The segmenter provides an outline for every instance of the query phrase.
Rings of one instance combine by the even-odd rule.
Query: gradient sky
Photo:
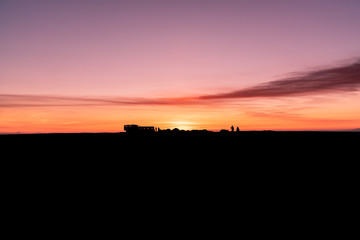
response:
[[[123,131],[123,124],[151,125],[163,128],[204,129],[217,130],[235,125],[244,130],[296,130],[347,129],[360,128],[360,81],[359,77],[360,41],[360,0],[131,0],[0,0],[0,132],[86,132]],[[320,85],[313,79],[322,79]]]

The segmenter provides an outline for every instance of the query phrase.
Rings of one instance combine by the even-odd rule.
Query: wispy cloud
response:
[[[357,62],[351,64],[304,73],[295,73],[291,76],[283,79],[272,81],[252,87],[224,93],[219,93],[208,95],[200,96],[199,99],[214,99],[237,98],[271,97],[277,97],[304,94],[311,94],[323,92],[340,92],[357,91],[360,87],[360,60],[355,61]]]
[[[134,98],[112,97],[76,97],[45,95],[27,95],[5,94],[0,94],[0,107],[50,107],[73,106],[100,106],[133,105],[174,105],[203,104],[222,99],[266,97],[267,98],[309,94],[335,92],[343,92],[356,91],[360,89],[360,59],[355,62],[350,64],[325,69],[302,73],[294,73],[289,77],[273,81],[247,88],[224,93],[217,93],[206,95],[187,97],[163,98]]]
[[[134,98],[107,97],[71,97],[67,96],[45,95],[28,95],[6,94],[0,94],[0,107],[55,107],[78,106],[99,106],[122,105],[148,105],[152,104],[156,105],[163,104],[167,103],[164,99],[163,101],[154,99]]]

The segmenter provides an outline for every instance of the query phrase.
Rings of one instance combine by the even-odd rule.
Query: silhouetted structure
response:
[[[155,128],[152,126],[141,126],[133,124],[129,125],[124,125],[124,130],[128,133],[134,134],[135,133],[153,133],[155,132]]]
[[[223,129],[222,130],[221,128],[220,133],[224,134],[229,133],[229,130]]]

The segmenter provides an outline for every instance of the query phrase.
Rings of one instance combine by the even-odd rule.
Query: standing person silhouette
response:
[[[231,126],[231,132],[234,132],[234,126]]]

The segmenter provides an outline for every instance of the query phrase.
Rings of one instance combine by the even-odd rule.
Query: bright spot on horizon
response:
[[[171,129],[178,128],[180,130],[190,130],[197,129],[196,125],[194,122],[184,121],[172,121],[174,122],[169,122],[168,124]]]

